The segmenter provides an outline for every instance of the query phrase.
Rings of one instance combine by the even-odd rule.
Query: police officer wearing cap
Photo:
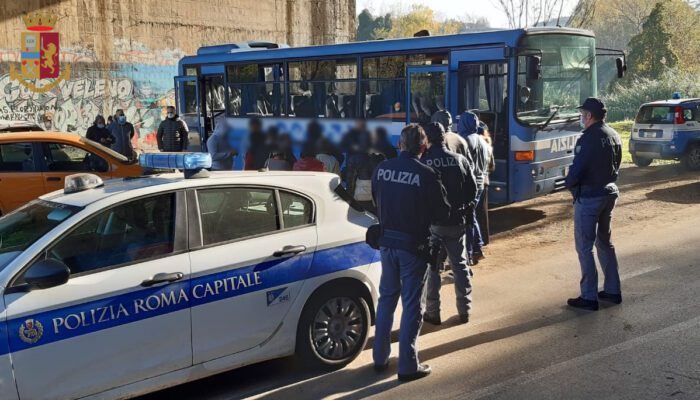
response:
[[[602,101],[596,98],[588,98],[580,107],[583,134],[576,143],[574,160],[565,181],[566,187],[570,189],[574,197],[575,242],[582,273],[580,284],[581,296],[568,300],[568,306],[589,310],[598,310],[598,299],[618,304],[622,302],[618,263],[614,247],[611,241],[611,224],[613,211],[619,195],[619,190],[615,183],[618,177],[621,160],[621,141],[618,133],[604,122],[607,111]],[[592,250],[595,245],[605,280],[603,291],[598,292],[598,279],[596,266]]]
[[[376,327],[373,354],[375,370],[380,373],[387,368],[390,354],[390,335],[393,323],[393,316],[400,296],[402,303],[402,312],[399,339],[399,355],[398,378],[402,381],[409,381],[421,378],[431,373],[430,367],[419,363],[416,342],[422,323],[423,305],[423,291],[430,257],[428,253],[431,223],[448,219],[450,212],[450,206],[446,198],[446,194],[436,170],[420,162],[419,157],[424,152],[426,139],[423,127],[413,124],[402,129],[399,146],[401,151],[398,157],[381,162],[374,173],[372,181],[372,196],[377,207],[381,233],[379,240],[382,268],[376,317]]]
[[[425,129],[428,140],[427,151],[423,154],[421,161],[437,170],[447,193],[447,199],[451,206],[451,212],[447,218],[435,221],[430,228],[434,242],[442,244],[445,248],[451,264],[454,277],[457,309],[461,323],[468,323],[471,307],[471,275],[467,261],[466,238],[466,223],[472,218],[471,211],[475,204],[477,188],[475,178],[465,157],[447,149],[445,142],[445,133],[441,123],[433,122],[426,125]],[[441,325],[440,306],[440,292],[441,280],[439,267],[433,266],[429,269],[427,284],[427,301],[424,321],[437,325]]]

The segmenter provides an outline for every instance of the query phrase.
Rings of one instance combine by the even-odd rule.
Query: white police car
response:
[[[633,161],[637,166],[645,167],[651,164],[654,159],[679,159],[688,170],[700,170],[700,98],[681,98],[681,93],[675,92],[670,100],[656,101],[644,104],[640,108],[636,116],[629,144],[629,149]]]
[[[323,366],[342,366],[354,359],[365,346],[374,311],[380,272],[378,253],[364,243],[364,235],[373,218],[351,208],[338,188],[339,177],[327,173],[226,172],[199,179],[185,179],[180,173],[109,181],[103,184],[96,175],[80,174],[66,179],[66,190],[49,194],[0,219],[0,284],[2,291],[0,334],[0,391],[2,399],[126,398],[260,361],[296,353],[307,362]],[[187,169],[204,167],[212,161],[202,154],[143,155],[142,164],[155,168],[167,167],[169,161]]]

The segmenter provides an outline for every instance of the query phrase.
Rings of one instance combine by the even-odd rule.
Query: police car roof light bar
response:
[[[208,176],[206,169],[211,168],[212,164],[212,159],[210,154],[206,153],[144,153],[139,156],[139,163],[143,168],[158,169],[174,169],[183,170],[187,179],[194,178],[200,178]]]
[[[79,192],[104,186],[104,182],[100,177],[93,174],[85,173],[79,173],[66,176],[64,184],[64,193],[69,194]]]

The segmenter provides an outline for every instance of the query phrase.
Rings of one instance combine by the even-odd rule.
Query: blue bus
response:
[[[229,129],[241,155],[245,150],[249,118],[261,118],[264,127],[277,126],[280,132],[289,133],[296,144],[304,141],[307,125],[312,119],[320,122],[326,137],[336,141],[361,119],[369,129],[386,128],[395,145],[401,130],[407,123],[424,121],[438,110],[447,110],[456,118],[463,110],[473,110],[488,126],[493,140],[496,169],[491,176],[490,202],[500,204],[522,201],[560,189],[572,160],[575,143],[580,132],[578,106],[586,98],[597,94],[596,56],[621,55],[615,50],[596,49],[594,34],[589,31],[556,27],[491,31],[293,48],[269,42],[252,42],[203,47],[194,55],[181,58],[175,83],[177,108],[194,135],[191,141],[197,148],[205,148],[207,138],[217,129]],[[617,58],[618,74],[624,69],[624,58]],[[235,168],[243,168],[242,157],[237,157]]]

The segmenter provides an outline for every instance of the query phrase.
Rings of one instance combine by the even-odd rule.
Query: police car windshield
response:
[[[19,254],[30,246],[48,232],[65,220],[77,212],[81,208],[40,200],[38,200],[0,218],[0,270]]]
[[[595,41],[593,37],[555,34],[557,35],[538,35],[526,36],[519,45],[517,87],[512,92],[516,102],[516,115],[519,121],[526,125],[541,125],[552,116],[553,111],[559,110],[551,122],[573,119],[579,115],[577,108],[587,97],[595,96],[597,83],[595,57]],[[541,77],[537,79],[529,79],[527,74],[528,56],[541,56]]]

